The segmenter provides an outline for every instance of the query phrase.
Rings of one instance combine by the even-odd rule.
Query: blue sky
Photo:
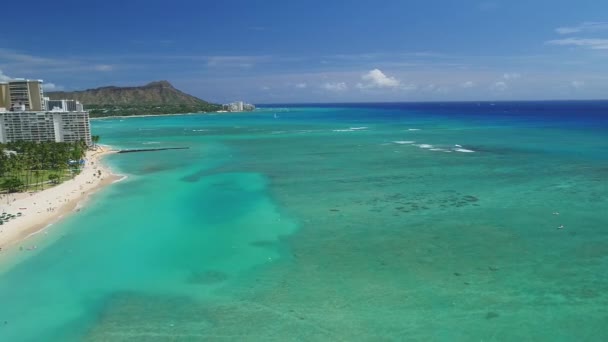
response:
[[[138,85],[161,79],[169,80],[178,88],[204,99],[216,102],[226,102],[240,99],[257,103],[322,102],[556,99],[606,99],[608,92],[608,1],[522,0],[441,0],[412,1],[401,0],[300,1],[274,0],[171,1],[107,0],[94,2],[57,0],[28,2],[27,9],[18,0],[3,4],[2,23],[4,28],[0,37],[0,79],[11,77],[42,78],[48,89],[74,90],[109,85]]]

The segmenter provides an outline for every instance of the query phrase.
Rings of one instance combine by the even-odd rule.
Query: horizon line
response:
[[[356,101],[352,102],[286,102],[264,103],[253,103],[257,106],[270,105],[321,105],[325,104],[329,105],[344,104],[402,104],[407,103],[411,104],[434,103],[495,103],[524,102],[597,102],[608,101],[608,98],[604,99],[551,99],[529,100],[447,100],[443,101],[439,100],[423,101],[381,101],[359,102]]]

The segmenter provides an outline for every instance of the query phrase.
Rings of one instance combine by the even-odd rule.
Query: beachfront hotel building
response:
[[[70,100],[59,100],[55,101],[44,97],[42,86],[42,80],[33,80],[17,79],[0,83],[0,143],[19,141],[46,142],[44,141],[69,142],[85,141],[88,146],[92,144],[90,128],[89,114],[78,101]]]
[[[0,143],[4,143],[18,141],[24,141],[43,142],[47,141],[64,142],[70,142],[85,141],[87,145],[92,145],[89,118],[89,113],[85,111],[64,112],[56,111],[6,111],[0,113]]]
[[[42,111],[46,109],[43,98],[42,80],[16,79],[10,81],[0,83],[0,108],[34,111]]]
[[[9,108],[11,103],[10,98],[9,83],[7,82],[0,82],[0,110],[4,109]]]

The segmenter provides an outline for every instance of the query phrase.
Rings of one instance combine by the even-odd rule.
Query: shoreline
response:
[[[88,200],[91,195],[104,187],[125,178],[115,174],[101,161],[104,156],[115,152],[108,147],[98,145],[97,150],[88,151],[85,157],[86,162],[82,172],[73,178],[55,186],[38,192],[28,193],[4,194],[0,200],[0,213],[5,212],[13,214],[22,213],[21,215],[0,225],[0,250],[3,252],[11,248],[33,236],[38,234],[76,210],[84,200]]]
[[[153,114],[131,115],[110,116],[94,117],[90,117],[90,120],[97,120],[118,119],[132,118],[145,117],[149,117],[172,116],[176,116],[199,115],[204,115],[215,114],[218,112],[202,112],[198,113],[185,113],[163,114]]]
[[[255,111],[230,112],[229,112],[214,111],[216,112],[208,112],[186,113],[160,114],[153,114],[131,115],[126,115],[108,116],[94,117],[90,117],[90,120],[98,120],[119,119],[131,118],[146,117],[151,117],[174,116],[181,116],[202,115],[235,114],[250,113],[254,113]]]

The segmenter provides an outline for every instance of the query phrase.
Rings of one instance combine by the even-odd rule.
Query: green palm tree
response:
[[[98,143],[99,143],[100,137],[99,135],[95,135],[91,136],[91,137],[93,144],[94,148],[96,148]]]

